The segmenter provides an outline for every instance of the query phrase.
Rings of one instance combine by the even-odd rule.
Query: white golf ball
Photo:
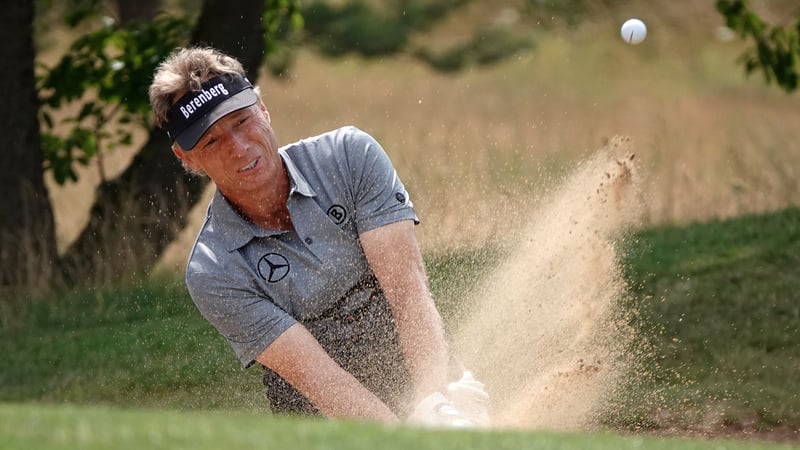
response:
[[[624,22],[620,31],[621,36],[624,41],[630,44],[639,44],[644,40],[647,34],[647,28],[643,21],[633,18]]]

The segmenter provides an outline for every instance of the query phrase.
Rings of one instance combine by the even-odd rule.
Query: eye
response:
[[[240,125],[244,123],[249,120],[249,116],[244,116],[238,119],[237,125]]]
[[[203,144],[203,148],[207,148],[214,144],[217,140],[217,138],[215,137],[211,137],[206,140],[207,141]]]

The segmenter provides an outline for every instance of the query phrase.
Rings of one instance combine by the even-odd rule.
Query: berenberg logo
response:
[[[211,87],[206,90],[205,89],[199,92],[196,96],[192,98],[185,104],[180,107],[180,111],[184,116],[187,119],[194,113],[200,109],[204,104],[221,95],[229,96],[229,92],[222,83],[219,83]]]

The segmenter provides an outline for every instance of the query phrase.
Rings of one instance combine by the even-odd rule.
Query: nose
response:
[[[249,145],[243,134],[238,133],[232,130],[228,132],[228,140],[226,147],[228,151],[229,156],[234,157],[244,155],[248,153]]]

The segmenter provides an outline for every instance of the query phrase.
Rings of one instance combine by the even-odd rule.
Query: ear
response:
[[[173,143],[172,148],[173,153],[182,161],[183,165],[193,171],[199,171],[201,170],[193,160],[187,154],[177,143]]]
[[[259,102],[259,108],[263,111],[268,122],[269,123],[271,123],[271,120],[269,112],[266,107],[266,106],[263,101],[264,100],[259,99],[258,104]]]

